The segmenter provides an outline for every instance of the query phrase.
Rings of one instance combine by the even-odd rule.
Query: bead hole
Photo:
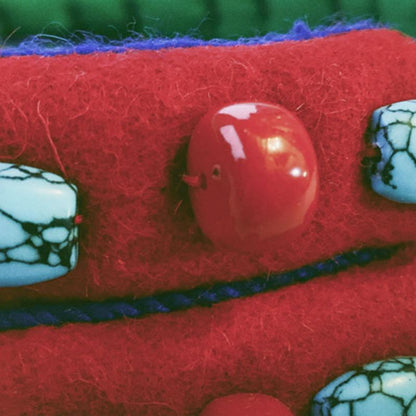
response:
[[[212,178],[216,180],[220,180],[221,178],[221,169],[220,165],[217,164],[213,166],[212,171]]]
[[[364,153],[364,156],[361,162],[362,166],[365,168],[369,169],[371,174],[375,172],[377,164],[381,161],[382,155],[381,150],[378,146],[373,144],[373,145],[367,147]]]

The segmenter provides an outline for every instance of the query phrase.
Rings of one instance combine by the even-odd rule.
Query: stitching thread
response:
[[[200,287],[180,292],[168,292],[137,299],[119,299],[102,302],[93,302],[89,301],[68,303],[33,305],[16,309],[6,309],[0,310],[0,330],[19,329],[34,327],[41,325],[58,326],[68,323],[91,323],[104,322],[124,318],[139,318],[147,315],[159,313],[166,313],[188,309],[195,306],[211,306],[217,303],[233,299],[242,298],[271,291],[297,283],[304,283],[316,277],[334,274],[354,266],[363,266],[375,261],[386,260],[392,257],[404,245],[397,245],[379,248],[366,248],[335,256],[326,261],[318,262],[287,272],[267,274],[244,280],[226,283],[219,283],[209,287]]]
[[[171,38],[162,37],[146,38],[138,34],[121,40],[109,40],[103,36],[96,35],[83,31],[78,31],[67,38],[62,38],[52,35],[41,34],[29,37],[17,46],[0,48],[0,57],[37,55],[44,56],[51,56],[75,54],[88,54],[98,52],[105,52],[122,53],[128,50],[158,50],[166,48],[186,48],[202,46],[214,46],[259,45],[292,40],[305,40],[350,32],[350,31],[382,28],[388,26],[366,20],[350,24],[337,23],[331,26],[319,26],[312,29],[302,20],[294,22],[291,30],[287,34],[271,33],[264,36],[260,36],[235,40],[219,39],[204,40],[189,36],[178,36]]]

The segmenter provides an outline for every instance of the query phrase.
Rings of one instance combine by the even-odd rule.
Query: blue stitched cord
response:
[[[99,52],[110,52],[121,53],[131,49],[138,50],[157,50],[165,48],[187,48],[199,46],[225,46],[248,45],[258,45],[276,42],[295,40],[306,40],[319,37],[324,37],[356,30],[375,29],[384,26],[369,19],[349,24],[340,23],[330,26],[320,26],[312,29],[303,21],[296,21],[290,31],[286,34],[272,33],[263,36],[248,38],[241,38],[237,40],[218,39],[204,40],[188,36],[178,36],[174,38],[165,38],[161,37],[146,39],[141,36],[127,38],[119,41],[109,40],[102,36],[95,36],[87,32],[79,32],[70,39],[66,39],[51,35],[40,35],[32,36],[15,47],[0,48],[0,57],[36,55],[49,56],[75,54],[87,54]]]
[[[188,309],[195,306],[209,306],[223,301],[250,296],[270,291],[293,284],[306,282],[316,277],[333,274],[354,266],[363,266],[373,261],[385,260],[391,257],[401,246],[392,246],[381,248],[366,248],[335,256],[327,261],[319,262],[291,271],[264,275],[245,280],[226,283],[219,283],[209,287],[201,287],[180,292],[169,292],[143,298],[130,300],[114,300],[102,302],[89,302],[67,303],[35,305],[14,309],[6,309],[0,310],[0,330],[29,328],[41,325],[48,325],[57,326],[67,323],[104,322],[126,317],[131,318],[137,318],[156,313],[165,313]]]

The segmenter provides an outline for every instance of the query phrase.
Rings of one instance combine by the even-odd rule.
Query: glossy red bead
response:
[[[202,118],[196,127],[189,143],[187,166],[188,183],[198,178],[198,182],[189,187],[191,201],[196,219],[204,234],[217,246],[240,250],[256,251],[279,244],[284,244],[300,234],[311,220],[316,203],[318,190],[318,172],[316,155],[309,136],[301,121],[292,113],[282,106],[259,103],[239,103],[211,111]]]
[[[253,394],[241,393],[219,398],[211,402],[202,412],[199,416],[293,416],[293,413],[281,402],[273,397],[261,394]]]

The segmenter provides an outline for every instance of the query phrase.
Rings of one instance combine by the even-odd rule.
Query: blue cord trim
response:
[[[143,298],[130,300],[113,300],[102,302],[87,302],[34,305],[15,309],[6,309],[0,310],[0,330],[19,329],[34,327],[39,325],[58,326],[68,323],[93,323],[109,321],[124,318],[139,318],[149,314],[166,313],[188,309],[195,306],[210,306],[223,301],[251,296],[275,290],[293,284],[306,282],[316,277],[333,274],[354,266],[364,266],[373,261],[389,259],[402,246],[393,246],[381,248],[366,248],[335,256],[327,261],[319,262],[291,271],[258,276],[248,280],[244,280],[227,283],[219,283],[209,287],[201,287],[181,292],[169,292]]]
[[[290,31],[286,34],[270,33],[264,36],[248,38],[241,38],[237,40],[216,39],[206,40],[199,39],[189,36],[177,36],[173,38],[148,38],[138,35],[121,40],[109,40],[101,36],[96,36],[86,32],[78,32],[67,39],[51,35],[41,34],[30,37],[15,47],[5,47],[0,50],[0,57],[36,55],[49,56],[75,54],[89,54],[99,52],[111,52],[120,53],[129,50],[157,50],[167,48],[187,48],[199,46],[223,46],[256,45],[293,40],[305,40],[350,32],[354,30],[377,29],[385,26],[369,20],[365,20],[349,24],[339,23],[329,26],[320,26],[312,29],[303,21],[296,21]]]

